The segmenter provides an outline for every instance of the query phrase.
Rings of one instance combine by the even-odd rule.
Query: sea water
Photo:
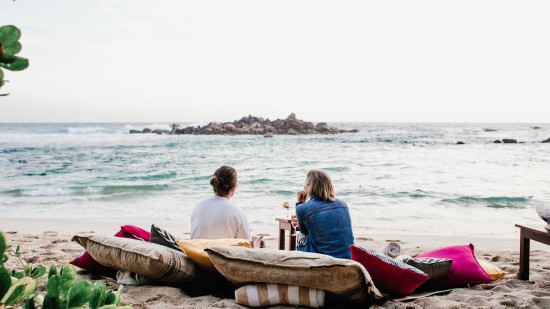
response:
[[[179,135],[129,134],[129,129],[170,129],[170,123],[115,123],[57,124],[0,124],[0,216],[6,218],[129,219],[148,220],[173,220],[188,226],[194,204],[213,195],[209,180],[213,172],[221,165],[231,165],[238,171],[238,188],[231,201],[245,210],[255,232],[274,231],[277,217],[285,217],[287,212],[282,205],[287,201],[294,205],[297,191],[303,188],[306,172],[311,169],[324,169],[332,178],[337,197],[348,203],[356,236],[385,233],[400,234],[449,235],[492,237],[513,237],[518,235],[514,223],[544,225],[533,208],[538,204],[550,204],[550,144],[540,142],[550,137],[550,124],[328,123],[341,129],[357,129],[361,132],[332,135],[275,135],[272,139],[258,135]],[[493,144],[494,139],[515,138],[519,144]],[[180,123],[185,126],[198,124]]]

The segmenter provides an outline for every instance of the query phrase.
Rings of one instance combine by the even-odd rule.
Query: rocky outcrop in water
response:
[[[171,131],[157,129],[153,130],[146,128],[142,131],[130,130],[130,133],[146,133],[169,134],[198,134],[205,135],[218,134],[241,135],[245,134],[260,135],[268,137],[278,134],[294,135],[313,134],[324,134],[353,133],[360,132],[356,129],[350,130],[341,130],[335,127],[328,127],[327,123],[322,122],[316,124],[297,119],[295,114],[291,113],[286,119],[278,119],[273,121],[259,117],[250,116],[244,117],[237,121],[222,123],[212,122],[205,126],[180,128],[180,124],[173,124]]]

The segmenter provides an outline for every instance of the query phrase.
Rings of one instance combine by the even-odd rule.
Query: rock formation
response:
[[[315,125],[311,122],[306,122],[296,118],[296,114],[292,113],[285,119],[278,119],[273,121],[259,117],[250,116],[244,117],[237,121],[222,123],[212,122],[203,127],[192,127],[180,128],[180,124],[172,124],[172,131],[163,130],[159,129],[153,130],[146,128],[142,131],[130,130],[130,133],[146,133],[169,134],[199,134],[203,135],[218,134],[240,135],[244,134],[261,135],[268,137],[278,134],[296,135],[309,134],[322,134],[355,133],[360,131],[356,129],[348,131],[339,129],[334,127],[330,127],[325,123],[322,122]]]

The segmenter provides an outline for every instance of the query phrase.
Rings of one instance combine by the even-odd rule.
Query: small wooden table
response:
[[[516,224],[516,227],[520,228],[520,259],[519,272],[518,274],[520,279],[525,280],[529,280],[529,268],[530,246],[530,240],[534,240],[550,246],[550,232],[544,228],[529,227]]]
[[[296,250],[296,228],[291,224],[291,220],[289,219],[277,218],[276,219],[279,223],[279,245],[278,249],[281,250],[286,250],[285,245],[285,235],[286,231],[289,231],[288,239],[289,241],[289,250]]]

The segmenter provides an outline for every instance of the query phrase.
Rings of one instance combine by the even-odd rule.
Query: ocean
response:
[[[408,234],[510,238],[519,235],[514,223],[544,225],[533,208],[538,204],[550,204],[550,144],[539,142],[550,137],[550,124],[534,124],[378,123],[327,123],[342,129],[358,129],[360,133],[348,133],[333,135],[275,135],[272,139],[260,136],[128,134],[130,129],[170,129],[170,123],[87,123],[9,124],[0,124],[0,216],[6,218],[126,219],[131,220],[172,220],[188,226],[192,209],[197,202],[211,196],[210,176],[221,165],[231,165],[238,171],[238,189],[231,201],[247,212],[254,233],[276,231],[276,218],[288,215],[282,204],[287,201],[294,205],[297,191],[303,188],[306,172],[311,169],[324,169],[332,178],[337,197],[349,204],[355,237],[373,234]],[[519,144],[493,144],[494,139],[516,138]],[[197,123],[179,123],[184,127]]]

